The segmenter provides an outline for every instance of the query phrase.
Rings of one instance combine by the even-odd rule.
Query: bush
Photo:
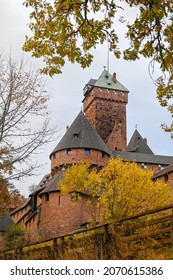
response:
[[[9,226],[6,231],[5,234],[4,238],[5,244],[6,249],[14,249],[26,245],[27,241],[27,233],[25,229],[19,224],[13,224]]]

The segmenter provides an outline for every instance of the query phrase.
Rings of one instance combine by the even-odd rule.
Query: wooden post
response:
[[[122,259],[122,254],[121,254],[118,242],[118,236],[117,227],[114,223],[112,227],[113,242],[113,247],[116,252],[118,258],[121,259]]]
[[[64,254],[64,236],[62,236],[61,239],[61,253]]]
[[[172,216],[170,220],[170,228],[171,234],[172,248],[173,246],[173,206],[172,208]]]
[[[57,259],[58,251],[57,238],[53,238],[53,259]]]
[[[109,232],[108,226],[110,225],[106,224],[104,226],[104,235],[103,250],[103,259],[111,259],[111,254],[110,247],[112,236]]]

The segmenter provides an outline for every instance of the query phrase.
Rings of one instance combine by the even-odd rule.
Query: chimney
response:
[[[146,144],[147,144],[147,138],[145,138],[143,139]]]
[[[113,82],[116,83],[117,81],[116,77],[116,73],[114,71],[112,78]]]
[[[66,126],[66,132],[69,128],[69,126]]]

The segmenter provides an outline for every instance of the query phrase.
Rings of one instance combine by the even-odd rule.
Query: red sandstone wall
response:
[[[39,228],[40,230],[41,231],[45,233],[45,236],[47,236],[51,237],[67,233],[74,230],[80,226],[82,224],[91,219],[91,217],[90,213],[86,211],[85,199],[84,199],[80,201],[75,205],[74,206],[71,199],[71,195],[66,196],[62,196],[59,192],[49,193],[49,199],[47,202],[45,196],[43,196],[43,200],[41,214],[41,220]]]
[[[168,181],[173,188],[173,170],[172,172],[168,174]]]
[[[151,170],[153,173],[154,174],[160,171],[159,165],[157,164],[155,164],[145,163],[146,169]],[[141,167],[142,169],[142,167],[141,163],[136,163]],[[161,167],[163,167],[163,168],[167,166],[167,165]]]
[[[38,215],[37,213],[29,220],[30,221],[26,223],[26,229],[28,233],[28,238],[29,242],[36,242],[44,239],[44,235],[43,237],[40,231],[39,232],[38,219]]]
[[[27,206],[21,209],[20,209],[13,214],[11,214],[11,218],[13,219],[14,223],[17,223],[26,213],[30,208],[30,205],[27,205]]]
[[[169,183],[172,188],[173,188],[173,172],[171,172],[167,174],[167,178],[165,180],[165,176],[163,175],[157,178],[157,180],[161,180],[161,181]]]
[[[90,122],[95,128],[104,141],[106,141],[112,132],[111,138],[108,143],[108,147],[113,150],[115,149],[125,151],[127,138],[126,135],[126,105],[128,101],[128,94],[125,92],[117,92],[113,90],[103,89],[96,87],[94,87],[90,93],[84,101],[83,104],[84,111],[87,117]]]
[[[94,150],[90,150],[90,154],[88,155],[87,156],[84,152],[84,149],[72,149],[71,152],[71,154],[67,154],[67,151],[65,150],[60,151],[53,155],[52,154],[51,161],[51,170],[55,168],[55,167],[62,166],[68,164],[80,163],[81,161],[90,162],[95,165],[102,166],[106,166],[108,163],[109,156],[106,154],[103,155],[101,151]]]

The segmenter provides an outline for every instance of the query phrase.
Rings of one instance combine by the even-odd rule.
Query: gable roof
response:
[[[14,223],[14,222],[10,216],[8,215],[6,216],[0,216],[0,232],[4,232],[10,224]]]
[[[127,152],[141,153],[146,154],[153,154],[152,150],[150,148],[147,144],[147,143],[146,139],[143,139],[141,135],[139,133],[137,129],[135,129],[135,130],[130,141],[129,142],[129,143],[126,149]]]
[[[111,153],[105,143],[92,126],[82,111],[81,111],[76,118],[72,124],[68,129],[63,137],[53,151],[50,156],[50,158],[53,153],[63,150],[67,149],[82,148],[89,148],[102,151],[110,155]]]

